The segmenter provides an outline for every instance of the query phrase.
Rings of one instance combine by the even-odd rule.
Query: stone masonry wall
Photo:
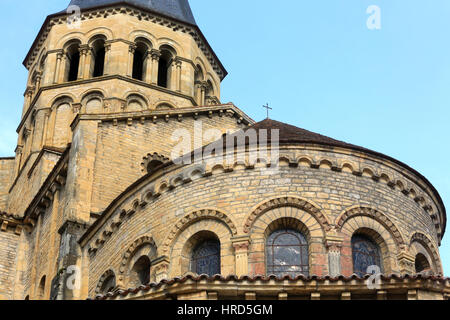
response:
[[[1,231],[0,234],[0,300],[9,300],[13,299],[14,290],[15,286],[16,268],[19,240],[20,236],[12,232],[5,232]]]
[[[13,173],[14,169],[14,159],[6,158],[1,158],[0,161],[0,211],[4,211],[6,210],[8,194],[11,182],[11,177]]]
[[[319,210],[313,216],[304,209],[299,212],[300,221],[312,230],[318,230],[317,236],[337,236],[342,238],[341,266],[342,274],[349,276],[352,272],[348,230],[368,229],[378,232],[384,244],[389,250],[383,260],[387,264],[385,271],[400,272],[401,266],[397,257],[400,252],[404,251],[414,233],[426,234],[435,252],[433,264],[437,273],[442,273],[435,227],[430,215],[409,195],[405,195],[397,185],[392,187],[382,180],[375,181],[368,173],[359,176],[344,168],[340,173],[325,162],[318,166],[298,160],[299,167],[291,167],[286,163],[275,173],[237,166],[233,170],[225,172],[220,166],[192,176],[193,182],[175,184],[175,188],[168,188],[169,181],[179,173],[192,171],[192,166],[187,166],[169,173],[163,178],[143,183],[134,191],[130,191],[124,201],[115,208],[112,215],[84,247],[98,249],[90,256],[89,294],[93,295],[99,279],[106,270],[111,269],[118,275],[121,269],[124,254],[133,241],[144,236],[152,237],[158,249],[158,255],[168,254],[170,260],[169,277],[179,276],[189,270],[178,270],[179,252],[173,253],[179,242],[184,243],[190,239],[182,231],[190,228],[196,232],[205,230],[223,234],[225,225],[229,239],[244,236],[254,240],[250,245],[248,255],[248,274],[265,274],[264,258],[260,253],[265,240],[252,235],[262,233],[264,227],[287,214],[279,210],[255,219],[254,226],[246,232],[245,227],[251,214],[269,200],[283,198],[302,199]],[[329,159],[333,161],[343,160],[379,170],[392,177],[401,175],[394,165],[334,151],[309,150],[294,148],[284,152],[286,158],[299,160],[305,154],[311,159]],[[314,244],[310,251],[311,274],[325,275],[329,272],[327,255],[328,249],[323,238]],[[363,214],[351,216],[339,227],[340,220],[345,212],[351,212],[356,208],[370,208],[379,215]],[[212,209],[222,214],[211,217],[188,219],[186,215],[203,209]],[[233,256],[222,262],[223,274],[235,273]],[[121,222],[120,227],[110,229],[113,222]],[[414,181],[404,181],[422,191]],[[99,246],[95,244],[98,239],[103,239],[104,244]],[[106,237],[101,236],[108,229],[112,234]],[[145,199],[147,203],[143,208],[140,203]],[[131,212],[127,216],[120,212]],[[153,198],[152,194],[162,194]],[[233,248],[221,248],[228,251]],[[428,201],[432,200],[426,195]]]

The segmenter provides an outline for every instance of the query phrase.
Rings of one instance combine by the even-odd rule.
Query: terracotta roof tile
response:
[[[273,281],[281,283],[285,281],[298,282],[296,281],[311,282],[315,281],[321,283],[328,282],[332,283],[340,281],[346,283],[353,281],[365,281],[371,276],[369,275],[362,277],[355,274],[348,277],[340,275],[335,277],[328,276],[321,276],[313,275],[308,277],[301,275],[294,277],[288,276],[278,277],[274,275],[265,276],[261,275],[251,276],[245,276],[239,277],[235,275],[226,276],[218,275],[213,276],[188,274],[187,276],[170,279],[165,279],[158,283],[151,283],[147,285],[142,285],[137,288],[132,288],[125,290],[119,290],[115,292],[111,292],[104,295],[97,295],[94,300],[105,300],[109,298],[115,298],[118,296],[126,297],[130,294],[136,294],[140,292],[146,292],[150,290],[164,286],[172,286],[178,284],[182,284],[188,281],[199,282],[205,281],[208,282],[212,282],[231,283],[229,282],[240,283],[247,282],[254,283],[258,281],[261,282],[268,282]],[[381,275],[381,281],[388,281],[395,280],[399,281],[408,280],[422,280],[433,281],[439,283],[446,283],[449,285],[450,278],[444,277],[440,275],[408,274],[402,275],[394,274]]]

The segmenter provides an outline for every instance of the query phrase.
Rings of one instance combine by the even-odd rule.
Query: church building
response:
[[[449,299],[450,279],[444,277],[439,250],[446,226],[446,211],[439,193],[425,177],[409,166],[386,155],[270,119],[257,123],[234,104],[221,102],[221,82],[228,73],[198,26],[187,0],[72,0],[67,9],[47,17],[23,63],[29,72],[14,158],[0,158],[0,300],[125,300],[130,299],[153,300],[332,300]]]

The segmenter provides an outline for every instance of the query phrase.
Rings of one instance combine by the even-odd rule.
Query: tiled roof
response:
[[[274,282],[278,284],[282,284],[286,281],[293,282],[297,282],[301,285],[306,285],[311,283],[324,284],[331,284],[340,282],[345,283],[355,282],[362,283],[369,279],[370,275],[360,277],[355,274],[349,277],[341,276],[334,277],[328,276],[318,276],[314,275],[308,277],[301,275],[294,278],[290,276],[278,277],[274,275],[266,276],[256,275],[258,276],[245,276],[239,277],[232,275],[225,277],[220,275],[216,275],[211,277],[207,275],[197,275],[189,274],[183,277],[179,277],[168,280],[163,280],[158,283],[151,283],[147,285],[143,285],[137,288],[132,288],[125,290],[120,290],[103,295],[96,296],[94,300],[104,300],[117,298],[119,296],[125,298],[129,295],[134,294],[145,293],[153,289],[158,289],[164,286],[169,287],[186,283],[196,283],[205,282],[217,284],[239,284],[265,283]],[[450,279],[439,275],[434,275],[416,274],[412,275],[408,274],[403,275],[393,274],[381,275],[381,281],[386,282],[390,282],[394,281],[403,282],[408,280],[413,281],[430,281],[442,284],[450,288]]]

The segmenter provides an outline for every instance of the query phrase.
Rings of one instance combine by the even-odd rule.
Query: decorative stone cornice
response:
[[[5,212],[0,212],[0,231],[3,232],[11,232],[17,235],[20,235],[22,231],[27,225],[22,218],[20,218],[11,214],[9,214]]]
[[[160,123],[166,123],[170,121],[182,121],[189,116],[197,120],[200,115],[204,115],[211,119],[214,116],[227,116],[233,118],[235,118],[237,123],[242,123],[248,125],[254,122],[241,111],[231,104],[226,104],[224,105],[183,108],[156,110],[150,110],[131,112],[127,112],[108,114],[85,114],[77,116],[71,125],[72,129],[75,128],[79,121],[88,120],[99,120],[101,125],[111,122],[116,125],[120,122],[125,122],[136,121],[140,123],[147,121],[151,121],[155,124]]]
[[[34,220],[42,213],[44,213],[51,204],[53,200],[54,193],[59,190],[65,185],[67,175],[70,143],[44,182],[41,188],[33,199],[30,204],[25,211],[24,218]]]

